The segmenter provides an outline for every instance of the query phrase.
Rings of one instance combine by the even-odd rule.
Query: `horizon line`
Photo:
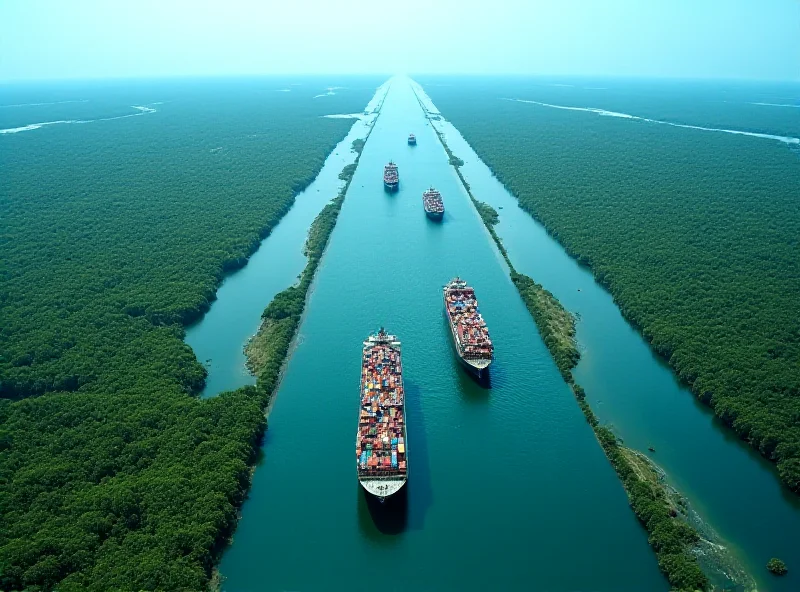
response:
[[[800,83],[800,75],[796,78],[768,78],[717,76],[684,76],[641,74],[582,74],[528,73],[513,72],[491,73],[459,72],[430,72],[411,74],[389,74],[385,72],[373,72],[351,73],[344,72],[326,73],[304,72],[306,73],[237,73],[233,74],[219,73],[195,74],[165,74],[118,76],[99,76],[43,78],[0,78],[0,85],[48,83],[91,82],[153,81],[173,80],[278,78],[365,77],[384,77],[388,79],[398,76],[404,76],[410,78],[430,76],[483,78],[497,77],[514,78],[554,78],[573,79],[580,78],[630,80],[698,81],[735,82]]]

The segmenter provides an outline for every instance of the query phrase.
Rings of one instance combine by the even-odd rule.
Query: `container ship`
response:
[[[409,134],[408,139],[408,145],[415,146],[417,142],[416,143],[416,138],[415,134],[411,133],[413,134]]]
[[[357,471],[359,482],[366,492],[378,498],[380,502],[401,490],[407,480],[408,469],[404,390],[402,377],[401,344],[397,337],[389,334],[382,327],[378,333],[370,335],[363,343],[359,418],[356,445]]]
[[[430,219],[438,221],[443,219],[444,207],[440,192],[431,187],[422,194],[423,206],[426,214]]]
[[[396,191],[399,185],[399,177],[397,165],[390,161],[384,168],[384,185],[385,189],[391,192]]]
[[[493,360],[493,344],[490,338],[488,328],[480,312],[473,288],[467,285],[466,281],[456,277],[444,286],[443,295],[445,312],[450,326],[454,346],[459,359],[465,367],[479,378],[483,378]]]

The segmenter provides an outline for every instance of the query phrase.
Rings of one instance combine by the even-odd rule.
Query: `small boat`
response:
[[[415,146],[417,142],[416,141],[416,137],[413,133],[408,135],[408,145]]]

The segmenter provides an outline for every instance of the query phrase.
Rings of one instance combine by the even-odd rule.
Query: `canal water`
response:
[[[388,82],[380,87],[364,111],[369,114],[360,116],[347,135],[327,158],[322,169],[313,182],[297,196],[291,209],[265,239],[245,267],[228,275],[217,292],[217,298],[207,313],[195,324],[187,328],[185,340],[193,349],[199,361],[207,367],[208,375],[201,397],[212,396],[224,391],[255,383],[255,378],[246,370],[243,348],[247,340],[256,333],[261,321],[261,314],[276,294],[294,284],[308,261],[303,251],[309,227],[324,206],[337,195],[344,183],[338,176],[345,166],[354,162],[357,155],[351,148],[354,140],[365,138],[377,115],[375,112],[388,89]],[[348,116],[343,114],[330,114],[334,116]]]
[[[465,163],[461,170],[477,199],[491,204],[499,213],[500,222],[495,228],[517,270],[535,279],[556,296],[566,308],[579,315],[577,334],[582,357],[573,375],[586,390],[589,403],[602,423],[610,424],[626,445],[646,453],[651,446],[657,451],[651,457],[667,472],[670,483],[686,496],[695,510],[725,541],[750,574],[756,578],[760,591],[800,591],[800,499],[779,484],[774,466],[745,444],[686,389],[662,360],[654,355],[642,337],[625,321],[609,293],[599,286],[585,267],[581,267],[531,216],[518,207],[517,201],[490,172],[453,125],[443,120],[433,124],[444,133],[449,148]],[[782,558],[790,569],[788,576],[776,579],[764,567],[771,557]],[[439,113],[419,85],[414,87],[428,110]]]
[[[620,484],[556,368],[508,274],[508,270],[458,180],[407,79],[394,79],[379,117],[364,150],[312,289],[297,343],[271,411],[261,464],[257,467],[239,525],[220,565],[225,591],[408,590],[445,590],[656,591],[668,588]],[[382,325],[402,339],[408,420],[409,482],[403,493],[385,506],[368,502],[356,481],[355,444],[362,339]],[[458,273],[474,286],[497,347],[488,388],[465,374],[453,355],[441,303],[442,285]],[[421,192],[432,184],[442,192],[447,210],[442,224],[429,221],[422,211]],[[382,167],[392,158],[400,167],[400,191],[394,195],[383,192]],[[419,145],[407,147],[406,136],[416,132]]]

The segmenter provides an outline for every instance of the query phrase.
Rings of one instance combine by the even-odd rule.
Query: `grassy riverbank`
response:
[[[543,340],[551,353],[561,374],[567,382],[573,383],[571,371],[580,359],[580,355],[576,345],[575,332],[575,317],[561,306],[560,302],[547,290],[527,276],[512,272],[512,279],[536,323]]]
[[[305,249],[308,261],[300,277],[299,283],[277,294],[262,315],[262,323],[257,333],[246,345],[247,367],[258,378],[257,387],[271,397],[277,385],[281,369],[301,319],[308,291],[321,258],[337,219],[344,199],[344,191],[322,210],[311,226]]]
[[[610,462],[619,476],[635,514],[649,534],[648,541],[656,554],[660,568],[674,589],[689,592],[712,589],[708,579],[700,567],[695,552],[700,537],[688,522],[681,519],[667,487],[661,479],[652,478],[657,472],[646,457],[621,445],[611,430],[599,424],[587,402],[583,388],[575,383],[572,372],[580,357],[575,334],[575,319],[552,294],[527,276],[516,272],[500,239],[493,227],[500,217],[491,206],[476,199],[456,163],[463,162],[452,154],[441,133],[437,130],[439,138],[478,212],[509,266],[511,277],[539,329],[543,339],[566,382],[570,385],[578,403]]]

